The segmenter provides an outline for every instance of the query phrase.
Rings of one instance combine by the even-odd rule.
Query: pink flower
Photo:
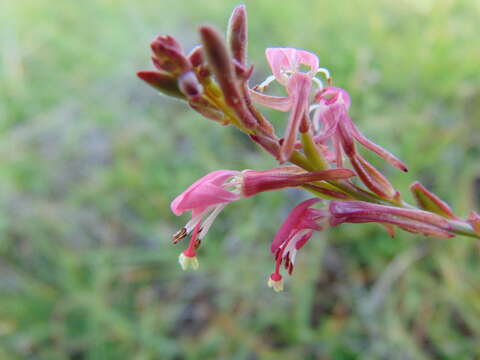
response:
[[[361,133],[352,121],[348,113],[351,102],[348,92],[340,88],[332,87],[327,87],[317,93],[315,97],[316,109],[313,119],[314,125],[318,132],[315,138],[316,141],[321,142],[331,138],[334,144],[333,147],[335,149],[337,166],[341,167],[343,162],[340,149],[341,144],[347,156],[353,156],[356,152],[353,141],[355,140],[365,147],[374,152],[395,167],[403,171],[407,171],[406,165],[391,153],[371,141]],[[324,126],[320,132],[320,124]]]
[[[395,225],[406,231],[413,233],[419,233],[428,236],[433,236],[443,238],[449,238],[455,236],[450,232],[451,228],[447,219],[439,215],[425,211],[416,209],[407,209],[390,206],[380,205],[358,201],[332,201],[329,206],[330,216],[330,225],[335,226],[344,223],[362,223],[375,222],[385,224]]]
[[[313,198],[302,202],[295,207],[290,213],[278,231],[271,245],[271,251],[275,256],[276,263],[275,270],[270,276],[268,282],[269,287],[271,287],[277,292],[283,290],[283,279],[280,273],[280,267],[283,262],[288,273],[291,274],[293,270],[297,251],[300,250],[311,237],[314,231],[321,231],[322,227],[319,222],[322,219],[326,219],[328,213],[324,210],[312,208],[310,207],[321,200],[317,198]]]
[[[198,267],[198,261],[196,257],[196,250],[207,233],[215,219],[228,203],[266,191],[277,190],[289,187],[294,187],[313,182],[325,180],[344,179],[354,176],[353,171],[346,169],[332,169],[308,173],[296,166],[288,166],[262,171],[246,170],[241,172],[232,170],[220,170],[209,173],[197,181],[171,202],[172,212],[178,216],[187,211],[191,211],[191,220],[179,231],[173,237],[174,244],[191,234],[191,239],[188,247],[180,256],[181,268]]]
[[[327,141],[331,140],[335,161],[337,167],[342,167],[344,154],[348,157],[357,174],[368,188],[383,198],[393,199],[396,195],[396,191],[386,178],[374,167],[361,156],[356,149],[355,142],[356,141],[377,154],[394,166],[404,171],[407,171],[406,165],[388,151],[377,145],[372,142],[363,135],[353,123],[348,113],[351,101],[348,93],[343,89],[332,87],[328,87],[318,92],[315,98],[316,105],[314,105],[315,111],[313,119],[313,127],[316,133],[313,140],[320,145],[324,145]]]
[[[191,220],[180,230],[172,237],[175,244],[190,234],[192,234],[188,247],[185,251],[181,253],[179,260],[180,264],[184,270],[191,266],[194,269],[198,268],[198,261],[196,257],[196,250],[204,237],[210,228],[214,220],[227,204],[242,197],[235,184],[235,179],[242,173],[232,170],[219,170],[210,173],[198,180],[171,202],[171,209],[174,214],[178,216],[187,211],[191,211]]]
[[[309,52],[292,48],[268,48],[266,51],[266,56],[273,74],[273,78],[269,78],[264,85],[260,85],[260,88],[265,86],[274,79],[276,80],[286,88],[288,95],[287,97],[268,96],[254,90],[251,90],[252,99],[257,103],[263,105],[282,111],[290,111],[290,114],[282,145],[280,151],[280,162],[284,162],[288,160],[294,148],[298,132],[302,123],[308,131],[308,114],[309,98],[313,79],[319,69],[317,56]],[[309,68],[307,73],[301,72],[301,64]]]

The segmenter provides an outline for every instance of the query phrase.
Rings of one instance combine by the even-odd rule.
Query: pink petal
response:
[[[195,182],[181,194],[174,199],[171,204],[171,209],[174,214],[178,216],[182,214],[185,211],[192,210],[195,208],[204,208],[214,204],[233,201],[238,199],[240,195],[234,194],[224,189],[220,186],[230,177],[240,174],[240,172],[231,170],[217,170],[206,175]]]
[[[339,122],[343,120],[346,115],[346,110],[344,104],[336,104],[318,110],[315,114],[315,118],[323,124],[323,132],[316,137],[319,141],[323,141],[333,136],[337,129]]]
[[[327,105],[342,104],[346,106],[347,110],[350,108],[351,100],[350,96],[346,90],[340,88],[329,86],[319,91],[316,95],[314,100],[315,102]]]
[[[299,73],[295,73],[290,78],[288,86],[288,91],[292,99],[292,107],[288,122],[284,136],[284,141],[281,148],[281,160],[284,161],[288,160],[294,148],[299,128],[302,118],[308,110],[309,95],[311,87],[311,80],[308,76]]]
[[[309,67],[308,76],[313,78],[318,70],[318,57],[314,54],[307,51],[293,48],[266,48],[266,56],[273,74],[278,82],[286,86],[287,84],[288,76],[283,72],[288,71],[294,73],[298,72],[301,64],[305,65]]]
[[[249,92],[252,99],[255,103],[277,110],[285,112],[289,110],[291,106],[291,97],[285,97],[271,96],[252,90],[249,91]]]
[[[294,208],[292,210],[279,229],[271,245],[271,252],[275,253],[285,240],[286,241],[293,230],[295,230],[300,223],[307,209],[314,204],[321,200],[317,198],[313,198],[308,200],[304,201],[299,204]]]
[[[409,171],[408,170],[407,166],[400,160],[390,152],[378,145],[374,143],[363,135],[354,124],[350,119],[350,124],[348,124],[351,130],[353,137],[361,144],[365,147],[374,152],[385,160],[393,166],[405,172]]]

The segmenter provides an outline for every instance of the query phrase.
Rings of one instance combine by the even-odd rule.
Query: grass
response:
[[[60,1],[20,0],[0,3],[0,359],[469,359],[479,357],[480,326],[479,243],[470,239],[436,240],[400,233],[393,241],[376,225],[347,225],[318,234],[301,257],[285,293],[276,296],[265,285],[272,266],[268,244],[289,209],[306,195],[298,191],[264,194],[229,206],[215,224],[202,251],[200,272],[182,273],[176,261],[180,249],[170,245],[170,237],[187,219],[172,216],[168,203],[196,178],[213,169],[270,168],[274,163],[237,132],[198,117],[181,104],[160,97],[134,77],[137,70],[150,68],[148,43],[158,33],[172,33],[190,47],[198,41],[194,28],[207,21],[223,29],[235,1],[184,2],[113,0]],[[251,42],[250,61],[256,65],[254,80],[258,82],[269,74],[263,53],[266,46],[295,46],[318,52],[322,65],[330,69],[337,85],[351,91],[353,119],[366,134],[410,164],[406,175],[374,161],[405,194],[410,182],[418,179],[449,202],[460,216],[480,207],[480,56],[477,32],[480,6],[474,1],[314,1],[282,2],[270,0],[248,3]],[[279,128],[285,119],[269,112]]]

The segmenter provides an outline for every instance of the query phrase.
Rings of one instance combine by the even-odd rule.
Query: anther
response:
[[[180,241],[184,239],[187,235],[187,231],[185,227],[183,227],[174,234],[173,233],[172,240],[173,244],[177,244]]]

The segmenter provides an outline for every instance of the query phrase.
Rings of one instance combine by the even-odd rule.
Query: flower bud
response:
[[[220,86],[223,92],[225,102],[235,111],[242,123],[247,128],[252,128],[256,126],[257,121],[249,111],[246,105],[235,74],[232,60],[223,40],[221,35],[211,27],[205,26],[200,28],[200,32],[204,50],[209,66]]]
[[[176,79],[172,76],[168,74],[151,71],[142,71],[137,73],[137,76],[148,84],[167,96],[170,96],[185,100],[185,96],[180,90]]]
[[[395,190],[388,180],[372,165],[362,157],[358,154],[354,154],[350,159],[351,162],[357,174],[365,185],[372,191],[383,198],[392,199],[397,195]]]
[[[153,62],[156,67],[160,70],[170,73],[174,75],[178,75],[186,71],[191,68],[191,66],[187,58],[183,54],[182,48],[180,46],[172,36],[158,36],[151,44],[152,51],[155,55]]]
[[[241,65],[245,66],[246,64],[247,31],[247,17],[246,12],[245,5],[238,5],[233,11],[229,21],[227,35],[227,41],[230,47],[231,52],[234,59]]]
[[[416,201],[418,206],[422,209],[433,212],[451,219],[456,219],[450,207],[436,195],[429,191],[419,182],[415,182],[409,187]]]
[[[193,70],[190,70],[185,72],[178,77],[178,87],[181,92],[185,95],[188,100],[194,100],[198,98],[202,95],[203,91],[203,87],[198,80]]]

